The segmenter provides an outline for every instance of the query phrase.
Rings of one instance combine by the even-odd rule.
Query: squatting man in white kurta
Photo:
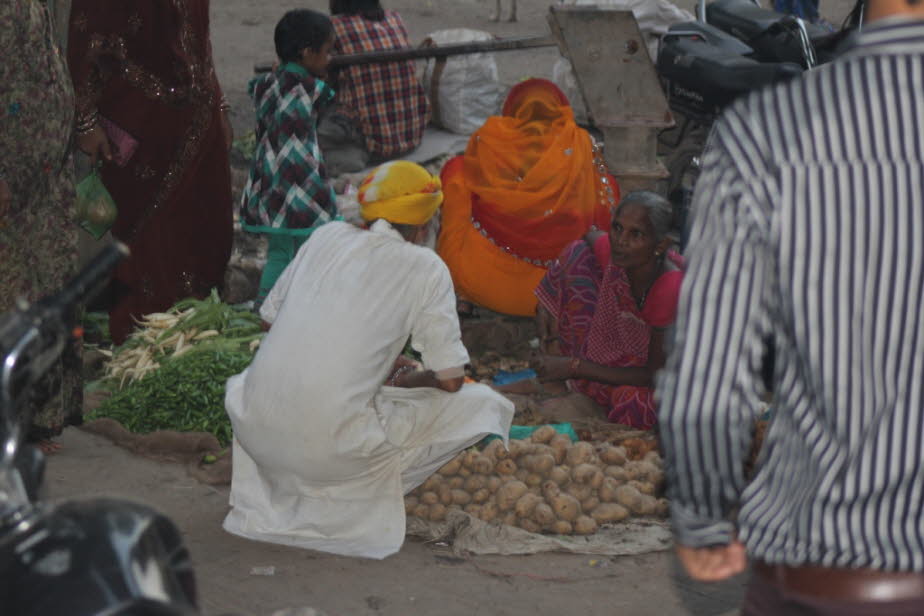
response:
[[[380,165],[359,187],[361,214],[371,226],[365,230],[343,222],[330,222],[314,233],[281,276],[261,308],[261,315],[271,326],[249,369],[227,381],[226,406],[234,427],[231,509],[223,525],[227,531],[247,538],[354,556],[383,558],[400,550],[405,534],[404,496],[460,451],[492,433],[507,438],[514,411],[512,403],[484,385],[463,384],[468,354],[462,343],[452,282],[447,267],[433,251],[417,245],[424,236],[423,227],[443,201],[439,180],[415,164],[399,161]],[[399,357],[409,337],[423,360],[417,366]]]

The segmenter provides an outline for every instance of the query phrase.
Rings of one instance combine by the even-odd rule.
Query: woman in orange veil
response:
[[[542,79],[531,79],[515,86],[506,99],[501,116],[491,117],[470,139],[465,154],[449,160],[441,174],[445,199],[437,251],[449,267],[459,297],[500,313],[527,316],[535,315],[536,299],[534,291],[550,265],[568,243],[583,236],[590,228],[609,229],[611,207],[620,200],[617,183],[608,173],[588,133],[576,124],[567,98],[553,83]]]

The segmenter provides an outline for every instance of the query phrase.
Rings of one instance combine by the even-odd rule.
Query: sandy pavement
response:
[[[220,524],[227,511],[228,489],[206,486],[191,478],[182,466],[145,460],[115,446],[105,439],[71,427],[59,438],[64,450],[48,459],[46,490],[53,499],[111,496],[143,502],[167,514],[181,528],[193,558],[204,615],[232,614],[268,616],[278,609],[307,606],[321,610],[328,616],[367,615],[477,615],[534,616],[563,614],[589,616],[722,616],[734,613],[742,592],[744,576],[720,585],[693,584],[677,574],[677,564],[669,552],[621,558],[558,554],[523,556],[495,556],[455,557],[447,547],[408,540],[399,553],[383,561],[349,558],[249,541],[224,533]],[[273,576],[251,574],[254,568],[275,567]]]

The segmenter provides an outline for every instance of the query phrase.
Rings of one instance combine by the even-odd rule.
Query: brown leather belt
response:
[[[920,599],[924,601],[924,574],[911,572],[886,572],[869,569],[847,569],[827,568],[816,566],[803,566],[795,567],[780,565],[771,565],[758,561],[753,566],[755,572],[792,594],[815,598],[864,602],[889,602]]]

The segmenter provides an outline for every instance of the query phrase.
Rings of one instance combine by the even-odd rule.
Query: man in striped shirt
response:
[[[797,80],[747,97],[730,108],[714,128],[696,193],[687,275],[682,293],[675,349],[660,379],[660,424],[667,465],[678,556],[692,577],[717,581],[745,570],[748,556],[755,566],[743,614],[924,614],[924,263],[924,3],[919,0],[870,0],[867,26],[844,57]],[[756,476],[747,484],[743,469],[760,403],[762,340],[771,332],[776,340],[777,367],[773,382],[773,417]]]

